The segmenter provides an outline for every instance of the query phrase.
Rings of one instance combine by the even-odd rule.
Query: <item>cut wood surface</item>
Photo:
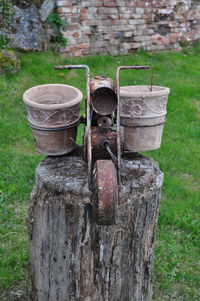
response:
[[[31,196],[28,219],[28,227],[30,246],[31,286],[32,300],[37,301],[150,301],[152,294],[152,287],[153,251],[158,213],[161,188],[163,180],[163,175],[154,160],[138,155],[128,155],[122,159],[122,185],[119,197],[119,203],[116,209],[115,225],[109,226],[100,226],[96,224],[93,212],[93,205],[91,199],[91,193],[88,188],[87,166],[82,157],[81,150],[77,149],[72,154],[59,157],[48,157],[43,160],[36,170],[36,183]]]

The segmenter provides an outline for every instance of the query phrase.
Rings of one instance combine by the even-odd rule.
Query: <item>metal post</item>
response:
[[[92,158],[91,139],[91,125],[90,106],[90,70],[88,66],[86,65],[62,65],[60,66],[55,66],[55,69],[85,69],[86,71],[86,91],[87,109],[86,113],[87,115],[87,124],[86,128],[87,132],[87,151],[88,175],[89,187],[91,190],[91,182],[92,164]]]
[[[116,77],[117,95],[118,102],[117,109],[117,149],[118,167],[118,183],[120,189],[121,181],[121,146],[120,127],[120,71],[122,70],[133,69],[137,70],[144,69],[148,69],[151,67],[147,66],[143,66],[136,65],[132,66],[120,66],[117,68]]]

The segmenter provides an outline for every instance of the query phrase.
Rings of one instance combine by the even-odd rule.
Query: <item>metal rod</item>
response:
[[[56,66],[53,68],[58,69],[85,69],[86,71],[86,94],[87,108],[86,112],[87,122],[86,130],[87,142],[87,150],[88,176],[89,187],[91,190],[91,185],[92,167],[92,158],[91,139],[91,125],[90,106],[90,70],[88,66],[86,65],[62,65],[60,66]]]
[[[151,67],[147,66],[143,66],[136,65],[132,66],[120,66],[117,68],[116,75],[117,96],[118,101],[117,108],[117,149],[118,167],[118,183],[120,189],[121,183],[121,146],[120,127],[120,71],[122,70],[126,70],[135,69],[135,70],[148,69]]]

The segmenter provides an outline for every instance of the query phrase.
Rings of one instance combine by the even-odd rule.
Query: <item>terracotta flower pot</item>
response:
[[[80,117],[79,113],[80,111],[80,105],[83,95],[78,89],[72,86],[60,84],[46,84],[33,87],[27,90],[23,96],[23,100],[26,106],[29,124],[31,127],[38,151],[48,155],[60,155],[68,153],[74,149],[76,137],[77,127]]]
[[[169,88],[158,86],[125,86],[120,88],[120,102],[121,106],[120,115],[120,123],[123,127],[123,132],[125,144],[125,150],[136,151],[144,151],[157,149],[160,147],[161,143],[162,136],[166,113],[166,107],[170,90]]]

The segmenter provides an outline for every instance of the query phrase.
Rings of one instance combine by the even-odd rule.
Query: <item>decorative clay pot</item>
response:
[[[79,116],[80,109],[80,105],[83,95],[78,89],[72,86],[60,84],[46,84],[33,87],[26,91],[22,97],[27,109],[28,121],[33,133],[38,152],[50,155],[60,155],[68,153],[74,149],[78,123],[79,125],[80,114]]]
[[[166,87],[156,86],[125,86],[120,88],[120,123],[123,128],[124,144],[125,142],[124,149],[127,150],[136,152],[139,151],[144,151],[157,149],[160,147],[165,119],[167,111],[166,112],[166,108],[169,92],[170,94],[170,89]]]

